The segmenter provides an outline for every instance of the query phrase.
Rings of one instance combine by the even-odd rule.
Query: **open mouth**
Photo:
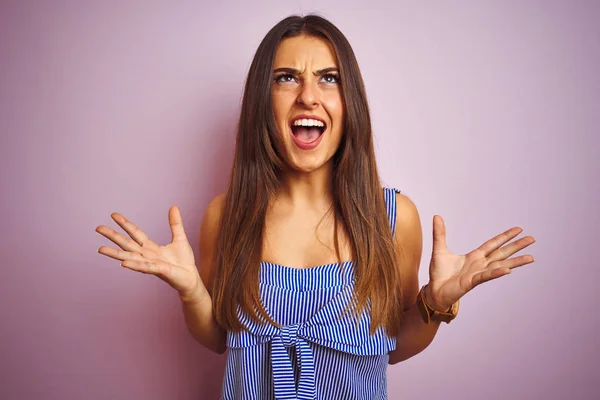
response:
[[[295,142],[303,148],[317,142],[325,131],[327,127],[323,120],[314,118],[298,118],[293,120],[290,127]]]

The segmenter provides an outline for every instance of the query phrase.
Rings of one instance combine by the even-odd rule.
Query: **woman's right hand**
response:
[[[177,206],[172,206],[169,210],[169,221],[172,233],[172,242],[165,246],[158,245],[147,237],[145,233],[119,213],[111,214],[112,219],[129,235],[131,239],[108,227],[101,225],[97,227],[96,231],[110,240],[122,249],[117,249],[107,246],[100,246],[98,252],[111,258],[123,261],[121,265],[129,269],[147,274],[155,275],[166,282],[177,291],[183,301],[199,301],[208,293],[200,277],[195,264],[194,255],[185,233],[180,212]]]

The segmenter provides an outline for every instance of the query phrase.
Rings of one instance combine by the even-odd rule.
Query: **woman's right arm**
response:
[[[185,321],[188,329],[192,336],[205,347],[221,355],[226,349],[226,332],[217,324],[213,314],[211,297],[212,289],[214,261],[215,252],[219,230],[224,198],[223,194],[213,199],[208,206],[204,214],[201,225],[199,239],[199,253],[198,266],[199,274],[204,285],[200,285],[191,295],[180,295]]]
[[[169,223],[173,237],[172,242],[164,246],[155,243],[138,227],[119,213],[112,213],[111,218],[127,233],[128,237],[110,227],[101,225],[95,231],[104,236],[120,248],[103,245],[97,250],[102,255],[121,261],[120,265],[133,271],[157,276],[177,291],[181,300],[187,327],[194,338],[207,348],[218,353],[223,353],[226,348],[226,332],[218,326],[213,315],[211,297],[213,259],[217,242],[224,196],[220,195],[211,201],[204,215],[200,235],[200,259],[196,263],[193,250],[186,236],[179,208],[173,205],[169,210]]]

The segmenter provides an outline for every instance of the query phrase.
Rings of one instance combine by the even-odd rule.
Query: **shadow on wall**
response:
[[[186,225],[195,229],[186,228],[191,243],[194,239],[192,246],[197,260],[198,252],[197,240],[202,216],[209,202],[217,195],[226,191],[228,186],[233,158],[237,125],[240,110],[228,107],[226,111],[214,116],[211,120],[211,124],[207,126],[205,121],[199,121],[204,137],[208,132],[215,133],[211,135],[209,154],[210,160],[203,160],[202,165],[211,165],[211,168],[198,171],[198,181],[202,183],[191,198],[193,202],[188,208],[194,211]],[[179,360],[187,372],[188,392],[181,393],[181,398],[198,399],[216,399],[220,397],[227,354],[217,354],[205,348],[193,339],[186,329],[179,303],[177,300],[177,309],[180,315],[170,321],[175,326],[183,327],[188,340],[182,341],[177,354],[182,355]],[[172,339],[178,333],[172,332],[168,336]],[[172,316],[177,313],[169,313],[164,315]]]
[[[207,127],[202,120],[202,128],[216,133],[210,143],[210,150],[212,170],[206,170],[198,171],[198,180],[203,183],[194,197],[200,201],[201,206],[197,207],[191,206],[195,213],[192,217],[191,226],[196,227],[193,238],[197,238],[203,212],[210,201],[217,195],[226,191],[228,186],[233,158],[237,125],[240,111],[236,108],[211,118],[212,126]],[[218,399],[221,393],[224,372],[227,354],[216,354],[196,342],[186,330],[186,334],[191,340],[182,344],[181,349],[184,356],[183,363],[188,371],[194,371],[188,378],[190,393],[183,393],[181,398],[198,399]],[[197,245],[193,249],[198,260]],[[185,326],[182,313],[180,320]]]
[[[126,310],[121,309],[117,320],[105,320],[104,323],[116,326],[128,326],[124,341],[130,343],[143,342],[144,352],[140,347],[135,352],[138,359],[128,364],[138,370],[130,373],[130,378],[141,381],[138,389],[128,381],[127,386],[138,396],[143,393],[146,399],[216,399],[220,396],[227,353],[215,354],[193,339],[187,330],[179,300],[175,292],[162,281],[150,276],[141,284],[138,276],[134,276],[135,281],[143,288],[143,298],[137,297],[133,304],[129,304]],[[239,111],[228,106],[227,110],[199,123],[200,141],[204,143],[210,131],[210,139],[204,149],[198,149],[198,168],[193,173],[193,184],[180,196],[183,200],[177,203],[182,212],[186,233],[198,261],[198,235],[203,214],[209,202],[217,195],[226,191],[233,158],[236,125]],[[155,217],[150,230],[165,231],[165,212]],[[198,146],[198,138],[193,138],[193,146]]]

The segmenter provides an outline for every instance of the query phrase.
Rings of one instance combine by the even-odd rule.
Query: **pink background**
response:
[[[0,399],[214,399],[219,394],[225,358],[206,351],[187,334],[176,293],[159,279],[120,268],[117,263],[95,252],[108,241],[93,230],[99,223],[116,227],[108,215],[117,210],[135,222],[160,244],[171,240],[166,212],[173,203],[181,208],[188,235],[195,243],[203,210],[211,198],[224,190],[232,158],[235,125],[246,72],[259,41],[276,22],[292,13],[317,11],[339,26],[353,45],[365,79],[372,111],[379,167],[386,184],[402,189],[419,207],[424,230],[424,250],[420,279],[427,281],[433,213],[445,217],[450,249],[464,254],[490,237],[518,224],[538,240],[530,249],[537,261],[506,277],[477,288],[463,299],[458,320],[441,328],[433,344],[418,356],[389,368],[389,399],[596,399],[600,377],[598,327],[600,146],[600,5],[593,1],[525,1],[399,2],[289,1],[267,2],[118,1],[3,1],[0,7],[0,176],[1,182]]]

